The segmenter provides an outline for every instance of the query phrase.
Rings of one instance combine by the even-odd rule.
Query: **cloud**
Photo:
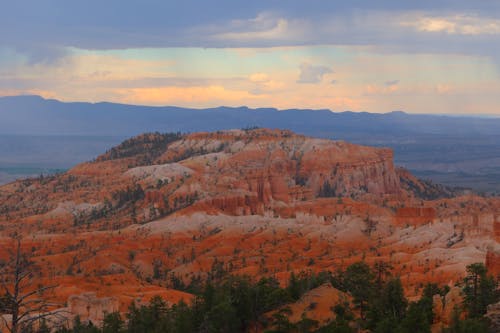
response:
[[[273,40],[291,39],[291,33],[288,20],[283,18],[275,17],[271,14],[267,13],[259,13],[255,18],[246,20],[233,20],[224,28],[227,32],[218,33],[214,35],[214,38],[220,40],[237,42],[238,43],[245,42]]]
[[[294,0],[287,1],[267,0],[256,0],[242,4],[233,0],[198,1],[194,0],[177,1],[153,0],[140,1],[100,0],[77,1],[51,0],[49,5],[43,1],[4,1],[0,13],[0,31],[7,32],[0,35],[0,45],[17,50],[34,63],[51,61],[65,56],[65,50],[72,47],[89,50],[112,50],[138,48],[203,47],[215,48],[226,47],[262,47],[325,45],[358,45],[376,47],[384,52],[456,53],[477,54],[498,57],[500,26],[500,2],[492,0],[476,1],[454,0],[391,1],[356,0],[352,2],[330,1],[317,2]],[[466,37],[479,36],[489,38],[473,39]]]
[[[494,19],[472,15],[460,14],[462,15],[444,16],[426,16],[418,17],[407,22],[402,22],[402,26],[410,26],[421,32],[436,33],[444,33],[452,35],[496,35],[500,34],[500,19]]]
[[[289,107],[345,108],[387,111],[402,105],[405,109],[439,111],[461,109],[462,103],[451,104],[456,96],[468,94],[470,101],[487,100],[490,110],[497,110],[499,82],[495,66],[500,69],[500,0],[473,1],[465,0],[378,1],[366,0],[341,1],[259,0],[243,3],[232,0],[195,1],[145,0],[88,0],[84,2],[62,0],[38,1],[2,1],[0,16],[0,58],[0,90],[7,92],[34,92],[67,100],[111,100],[123,102],[151,104],[181,104],[187,106],[207,106],[220,104]],[[331,68],[328,64],[335,64],[335,76]],[[441,97],[442,103],[434,103]]]
[[[449,84],[439,84],[436,86],[436,90],[438,94],[442,95],[446,95],[451,94],[456,92],[453,86]]]
[[[364,95],[389,95],[397,92],[400,90],[398,85],[396,84],[389,84],[391,85],[385,84],[382,88],[381,86],[373,85],[370,84],[365,87],[364,91]]]
[[[2,89],[0,86],[0,96],[8,96],[29,95],[37,95],[47,99],[55,98],[58,96],[52,91],[37,89]]]
[[[223,105],[225,103],[230,103],[246,101],[265,98],[267,96],[261,95],[255,95],[243,90],[231,90],[221,86],[206,86],[180,87],[170,86],[168,87],[143,88],[123,89],[118,89],[116,93],[123,96],[123,102],[156,105],[177,105],[206,106],[208,105],[215,106]]]
[[[89,77],[92,78],[97,78],[97,79],[101,78],[101,79],[109,76],[113,73],[112,72],[107,70],[98,70],[89,74]]]
[[[272,91],[275,92],[285,87],[285,83],[281,81],[272,79],[268,74],[259,72],[258,73],[254,73],[249,76],[249,81],[255,86],[251,91],[254,95],[266,94]]]
[[[398,80],[389,80],[391,81],[386,81],[384,84],[387,86],[393,86],[398,85],[400,81]]]
[[[305,62],[300,65],[300,74],[297,83],[320,83],[322,80],[324,75],[331,73],[334,73],[332,69],[326,66],[320,66],[322,65],[315,66]]]
[[[249,80],[252,82],[257,83],[261,83],[269,81],[269,75],[265,73],[254,73],[249,76]]]

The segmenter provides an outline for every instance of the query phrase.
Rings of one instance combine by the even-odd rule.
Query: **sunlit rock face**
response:
[[[71,296],[72,312],[83,316],[88,306],[88,318],[99,321],[99,309],[125,311],[130,302],[147,302],[153,295],[159,295],[169,302],[188,301],[194,296],[173,289],[172,280],[188,283],[193,279],[205,278],[219,269],[232,274],[246,274],[253,277],[274,276],[284,283],[292,272],[329,270],[334,271],[361,259],[371,265],[380,261],[390,262],[394,273],[400,276],[409,297],[420,295],[422,285],[429,281],[452,285],[464,276],[466,264],[484,261],[492,272],[499,273],[500,199],[458,194],[448,189],[422,182],[406,171],[394,167],[392,150],[360,146],[338,141],[315,139],[280,130],[254,129],[180,135],[145,134],[126,141],[90,162],[81,164],[64,174],[19,181],[0,187],[0,212],[1,242],[8,245],[13,232],[23,235],[23,247],[40,266],[39,281],[43,284],[58,284],[53,294],[63,304]],[[324,286],[309,296],[324,302],[324,295],[337,294]],[[438,312],[446,317],[451,306]],[[95,292],[95,298],[88,296],[87,292]]]

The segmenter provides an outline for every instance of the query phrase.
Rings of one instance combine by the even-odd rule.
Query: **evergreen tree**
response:
[[[463,289],[465,295],[464,300],[464,305],[467,310],[469,318],[478,318],[483,316],[486,312],[488,305],[497,302],[499,299],[499,295],[497,290],[497,283],[492,276],[487,275],[487,270],[484,264],[480,263],[475,263],[467,266],[467,275],[464,281],[465,285]]]
[[[308,333],[312,332],[319,326],[319,322],[310,318],[308,318],[306,313],[304,312],[301,317],[301,320],[296,324],[297,330],[298,333]]]
[[[124,323],[121,317],[119,312],[113,312],[105,315],[103,322],[103,326],[102,331],[104,333],[121,333],[124,326]]]
[[[396,278],[389,281],[384,285],[383,289],[378,298],[374,299],[370,306],[370,310],[368,315],[369,319],[369,327],[373,329],[376,332],[396,332],[404,318],[406,313],[407,301],[404,295],[404,291],[401,282],[399,278]]]
[[[455,307],[452,315],[450,327],[444,330],[445,333],[486,333],[490,332],[487,324],[485,320],[480,318],[468,318],[464,320],[461,320],[460,315],[460,311],[458,307]]]
[[[356,331],[348,324],[355,318],[350,310],[348,303],[344,304],[339,304],[335,305],[332,309],[335,315],[335,319],[327,325],[321,328],[316,332],[320,333],[353,333]]]
[[[421,302],[412,302],[409,306],[405,317],[402,321],[401,326],[401,332],[424,333],[430,333],[432,321],[429,317],[427,301]],[[432,306],[431,308],[431,314],[432,312]]]
[[[275,312],[272,317],[273,318],[273,322],[272,323],[274,327],[274,329],[265,331],[267,333],[287,333],[291,332],[295,329],[295,325],[290,322],[288,316],[292,313],[290,308],[288,307],[284,307]]]
[[[352,295],[354,304],[357,309],[359,309],[361,318],[365,319],[365,314],[368,309],[368,305],[374,293],[374,276],[369,266],[364,262],[357,262],[347,267],[344,276],[344,284],[347,291]]]
[[[302,292],[300,282],[294,272],[291,272],[288,285],[288,291],[290,295],[293,300],[298,300],[300,297]]]
[[[173,321],[173,325],[172,332],[180,333],[185,332],[196,332],[198,327],[201,325],[201,318],[197,318],[193,315],[193,311],[185,302],[181,300],[178,304],[176,304],[172,307]],[[166,331],[160,331],[161,333]]]

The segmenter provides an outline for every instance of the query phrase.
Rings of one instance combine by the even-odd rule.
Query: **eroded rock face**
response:
[[[492,274],[495,276],[500,276],[500,252],[497,250],[491,250],[487,252],[486,259],[486,265],[490,274]]]
[[[332,310],[335,305],[340,304],[342,305],[347,304],[351,301],[351,297],[347,294],[332,287],[331,284],[327,283],[309,291],[302,296],[299,300],[289,305],[291,312],[289,319],[292,323],[296,323],[300,321],[303,315],[308,316],[306,317],[317,321],[322,325],[326,325],[332,318]]]
[[[204,172],[200,190],[219,196],[228,196],[246,199],[244,204],[236,200],[237,207],[241,207],[250,200],[250,213],[259,210],[258,204],[267,206],[276,201],[288,203],[298,200],[311,199],[317,196],[349,196],[366,193],[379,195],[396,194],[400,193],[399,179],[394,170],[391,151],[387,149],[379,149],[357,146],[343,142],[314,139],[298,136],[286,131],[257,130],[249,132],[238,131],[190,135],[164,154],[160,159],[168,160],[175,159],[175,154],[183,156],[186,151],[193,152],[194,156],[182,163],[189,168]],[[224,209],[235,210],[229,199],[225,201],[213,201]],[[213,156],[213,150],[220,150],[223,155]],[[203,150],[209,154],[194,153]]]
[[[399,208],[396,213],[395,223],[401,225],[407,225],[416,226],[425,224],[430,223],[436,218],[436,212],[435,208],[431,207],[405,207],[403,208]]]
[[[490,327],[493,333],[494,332],[500,332],[500,302],[494,304],[492,304],[488,306],[486,315],[484,316],[487,317],[490,321]]]
[[[30,216],[43,215],[42,222],[46,221],[52,230],[67,230],[71,225],[68,220],[73,219],[73,224],[82,225],[91,219],[95,225],[112,215],[115,224],[124,225],[139,222],[145,222],[187,207],[196,202],[204,202],[215,208],[231,214],[262,214],[277,207],[320,197],[370,197],[374,200],[393,200],[408,195],[400,186],[400,175],[394,170],[392,150],[359,146],[344,142],[309,138],[286,131],[257,129],[250,131],[227,131],[212,133],[198,133],[177,137],[144,135],[131,139],[92,162],[79,165],[65,174],[36,181],[30,180],[4,186],[0,195],[5,204],[5,219],[13,220]],[[130,209],[133,203],[136,210]]]
[[[90,292],[77,295],[73,295],[68,298],[68,311],[75,316],[79,316],[82,322],[90,322],[99,327],[101,326],[105,315],[111,313],[119,311],[120,307],[118,299],[114,297],[97,297],[95,293]]]
[[[24,236],[23,247],[41,267],[40,280],[44,285],[59,284],[54,292],[58,302],[64,302],[71,296],[93,291],[96,295],[73,296],[71,311],[98,323],[104,311],[125,310],[130,302],[140,299],[146,302],[154,295],[161,295],[168,302],[188,301],[192,295],[173,290],[171,282],[174,278],[188,284],[192,279],[208,277],[218,262],[229,274],[247,274],[254,277],[274,276],[285,284],[291,272],[329,270],[333,271],[364,259],[370,266],[379,261],[389,262],[400,276],[409,296],[421,294],[417,287],[429,282],[452,285],[464,276],[466,264],[485,261],[492,271],[498,272],[498,252],[500,199],[466,195],[450,198],[452,194],[430,184],[424,184],[407,172],[394,169],[391,150],[359,146],[343,142],[309,138],[286,131],[258,129],[249,131],[237,130],[174,136],[150,134],[131,139],[91,162],[80,164],[63,175],[20,181],[0,187],[0,226],[2,230],[0,242],[8,248],[8,235],[15,231]],[[441,319],[446,322],[459,295],[453,291],[454,298],[435,308]],[[320,287],[318,297],[334,291]]]
[[[450,288],[450,291],[443,297],[434,294],[433,303],[434,323],[433,328],[433,332],[441,332],[441,329],[450,325],[453,312],[456,307],[460,307],[463,301],[463,297],[462,293],[461,288],[455,286]]]

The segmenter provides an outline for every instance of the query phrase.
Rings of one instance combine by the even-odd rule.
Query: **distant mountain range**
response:
[[[438,115],[410,114],[399,111],[382,114],[362,112],[333,112],[329,110],[314,110],[300,109],[278,110],[273,108],[221,107],[205,109],[193,109],[168,106],[162,107],[140,106],[109,103],[67,103],[35,96],[0,97],[0,173],[17,174],[11,170],[36,168],[49,169],[66,168],[93,157],[128,137],[145,132],[187,132],[212,131],[235,128],[261,127],[287,129],[306,135],[350,141],[359,144],[390,147],[394,149],[396,163],[410,169],[418,175],[451,185],[470,187],[486,191],[500,191],[500,118],[458,117]]]
[[[110,103],[67,103],[35,96],[14,96],[0,98],[0,132],[6,134],[55,135],[87,135],[130,136],[149,131],[179,131],[184,132],[207,131],[255,126],[275,128],[284,128],[310,135],[341,138],[350,137],[357,138],[359,134],[385,138],[389,136],[398,137],[410,137],[416,135],[457,135],[461,136],[496,135],[500,133],[500,118],[459,117],[409,114],[399,111],[381,114],[362,112],[332,112],[328,110],[319,110],[297,109],[279,110],[272,108],[251,109],[246,107],[221,107],[205,109],[192,109],[168,106],[162,107],[140,106]]]

